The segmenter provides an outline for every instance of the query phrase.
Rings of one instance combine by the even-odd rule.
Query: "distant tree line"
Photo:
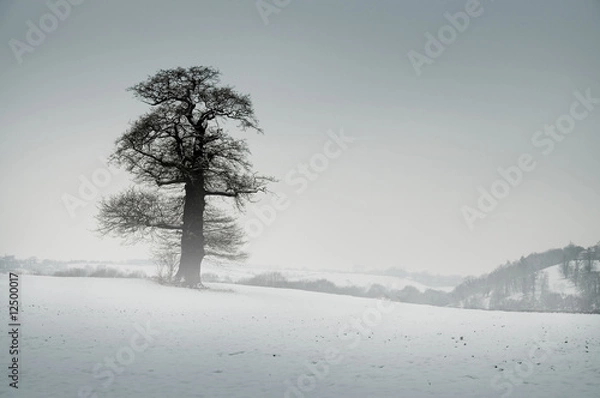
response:
[[[575,258],[566,258],[561,265],[561,271],[563,276],[571,281],[577,288],[581,295],[581,306],[593,312],[600,312],[600,272],[598,265],[598,261],[600,261],[600,244],[579,252]]]
[[[394,301],[419,304],[427,304],[439,306],[445,306],[450,304],[450,296],[446,293],[438,290],[428,289],[423,292],[412,286],[406,286],[402,289],[391,289],[379,284],[373,284],[368,288],[364,288],[356,286],[338,286],[329,280],[321,279],[315,280],[293,281],[288,280],[283,274],[276,272],[263,273],[236,283],[255,286],[294,289],[332,294],[347,295],[358,297],[388,299]],[[220,281],[220,278],[214,278],[213,281]]]
[[[271,272],[258,275],[239,281],[211,274],[204,275],[208,282],[236,283],[257,286],[294,289],[369,298],[383,298],[399,302],[480,309],[524,311],[568,312],[600,313],[600,244],[586,248],[570,244],[562,249],[553,249],[540,253],[534,253],[515,261],[505,263],[488,274],[477,277],[468,277],[450,293],[429,288],[422,292],[413,286],[407,286],[401,289],[392,289],[379,284],[372,285],[368,288],[353,286],[338,286],[326,279],[298,281],[290,281],[281,273]],[[21,260],[11,256],[2,256],[0,260],[0,272],[7,272],[19,269],[26,269],[39,274],[45,267],[73,263],[48,260],[40,261],[34,257]],[[543,270],[554,265],[560,265],[560,275],[575,286],[577,294],[555,292],[550,289],[548,274]],[[111,270],[82,270],[76,269],[55,273],[55,276],[133,277],[133,275],[113,275]],[[159,277],[168,278],[174,273],[173,259],[165,258]],[[407,278],[409,273],[396,276]]]
[[[31,257],[24,259],[17,258],[13,255],[0,256],[0,273],[5,273],[19,271],[24,271],[36,275],[71,276],[106,277],[127,277],[129,278],[142,277],[146,274],[139,272],[122,272],[114,268],[106,267],[109,264],[122,264],[141,265],[148,264],[150,260],[131,260],[119,262],[108,261],[80,260],[72,260],[64,261],[45,259],[41,260],[36,257]],[[75,264],[80,266],[72,269],[68,267]],[[81,264],[86,264],[85,268],[80,267]]]
[[[66,262],[62,262],[53,260],[40,260],[35,257],[30,257],[26,259],[19,259],[12,255],[5,255],[0,258],[0,272],[4,273],[18,270],[23,269],[34,272],[42,271],[46,268],[62,264],[66,264]]]
[[[566,312],[600,312],[600,274],[597,263],[600,258],[600,245],[585,248],[571,244],[561,249],[552,249],[542,253],[534,253],[513,262],[509,262],[482,276],[466,278],[464,282],[457,286],[451,294],[453,305],[469,308],[481,308],[503,310],[557,311]],[[549,289],[548,275],[540,271],[557,264],[561,265],[561,273],[576,286],[579,295],[555,293]]]
[[[371,274],[389,276],[409,279],[427,286],[436,287],[442,287],[455,286],[463,282],[464,278],[459,275],[434,275],[427,272],[413,272],[405,270],[401,268],[392,267],[382,271],[372,271]]]

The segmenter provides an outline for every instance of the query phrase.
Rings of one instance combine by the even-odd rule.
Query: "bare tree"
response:
[[[118,139],[111,160],[134,175],[137,182],[153,189],[132,189],[102,202],[98,219],[101,233],[112,233],[134,240],[160,233],[167,234],[172,239],[179,239],[180,253],[179,269],[175,277],[177,281],[184,279],[187,286],[197,286],[200,282],[201,263],[206,255],[230,258],[238,258],[244,255],[239,250],[243,242],[243,231],[235,224],[235,218],[225,212],[216,200],[231,198],[239,210],[259,192],[266,192],[266,185],[273,178],[256,175],[248,158],[250,154],[246,141],[232,137],[225,128],[235,126],[243,131],[250,130],[262,132],[256,119],[250,97],[236,92],[232,87],[221,85],[219,71],[210,67],[193,67],[162,70],[130,89],[138,99],[150,105],[150,111],[132,123],[131,127]]]
[[[166,234],[166,236],[162,237],[161,241],[153,253],[153,258],[156,265],[157,276],[159,283],[172,283],[177,269],[179,265],[180,254],[178,249],[178,245],[172,240],[173,234]]]

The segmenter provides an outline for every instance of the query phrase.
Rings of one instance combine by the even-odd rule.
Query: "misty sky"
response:
[[[0,254],[61,259],[120,259],[148,257],[147,246],[122,246],[118,239],[100,238],[92,231],[99,196],[117,192],[129,184],[125,171],[116,175],[71,216],[63,201],[64,195],[78,196],[81,175],[88,180],[111,152],[115,139],[147,108],[124,90],[160,69],[179,66],[208,65],[221,69],[223,81],[251,94],[265,135],[247,134],[257,170],[281,180],[272,187],[287,203],[251,242],[251,264],[348,270],[355,267],[380,268],[395,266],[441,273],[479,274],[520,255],[566,245],[570,240],[586,246],[600,241],[600,103],[545,155],[546,146],[532,142],[536,133],[570,111],[577,91],[600,98],[600,1],[481,1],[480,12],[442,53],[416,72],[407,54],[412,50],[425,55],[426,36],[449,24],[443,14],[463,11],[468,1],[293,1],[263,21],[254,1],[82,1],[36,46],[16,57],[13,39],[26,44],[29,20],[37,26],[50,9],[44,1],[0,1],[0,116],[1,134],[0,161]],[[521,154],[530,154],[535,164],[485,218],[476,220],[471,231],[460,210],[465,206],[477,207],[480,186],[488,190],[500,176],[497,169],[516,165]],[[324,166],[320,155],[332,132],[354,139]],[[256,210],[273,205],[270,197],[249,208],[244,223],[257,221]],[[321,171],[303,176],[302,165],[314,160]]]

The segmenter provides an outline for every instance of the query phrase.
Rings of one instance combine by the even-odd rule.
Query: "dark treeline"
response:
[[[283,274],[276,272],[263,273],[236,283],[247,285],[268,287],[294,289],[325,293],[370,298],[384,298],[395,301],[422,304],[428,304],[440,306],[446,306],[450,304],[450,296],[446,293],[438,290],[428,289],[424,292],[421,292],[416,288],[412,286],[407,286],[402,289],[389,289],[382,285],[378,284],[374,284],[367,289],[356,286],[337,286],[333,282],[324,279],[301,281],[289,281]],[[205,274],[204,277],[206,281],[220,282],[224,282],[224,280],[213,275]]]
[[[500,310],[559,311],[568,312],[586,312],[595,313],[600,312],[600,273],[595,262],[600,259],[600,245],[585,248],[571,244],[561,249],[553,249],[540,253],[534,253],[515,261],[506,263],[488,274],[477,277],[469,277],[452,291],[452,300],[455,305],[467,308],[482,308]],[[561,263],[561,270],[564,277],[572,281],[578,291],[577,295],[554,292],[549,289],[548,276],[540,271]]]

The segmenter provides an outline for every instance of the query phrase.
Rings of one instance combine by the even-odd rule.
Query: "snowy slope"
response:
[[[561,271],[561,265],[560,264],[538,271],[538,280],[541,280],[540,276],[545,273],[548,277],[548,287],[551,292],[558,293],[564,295],[578,295],[579,293],[576,287],[573,282],[565,278]]]
[[[535,272],[535,289],[529,288],[527,294],[523,293],[522,281],[523,275],[515,275],[507,289],[505,281],[489,281],[490,285],[480,285],[479,289],[459,301],[456,305],[463,308],[475,308],[501,310],[525,310],[548,311],[589,312],[589,307],[581,308],[581,292],[571,279],[564,277],[562,270],[562,264],[557,264]],[[600,272],[600,261],[596,261],[593,265],[593,271]]]
[[[101,397],[245,397],[498,397],[510,392],[515,397],[597,397],[600,390],[600,316],[569,314],[509,313],[384,303],[375,300],[290,290],[216,284],[206,292],[160,286],[146,280],[124,280],[23,276],[21,283],[23,314],[21,390],[13,395],[2,382],[0,395],[31,398],[93,396],[86,393],[92,389]],[[7,278],[0,279],[0,291],[7,292]],[[1,333],[0,346],[8,347],[7,334]],[[150,322],[149,331],[139,331]],[[1,322],[6,325],[5,310]]]

